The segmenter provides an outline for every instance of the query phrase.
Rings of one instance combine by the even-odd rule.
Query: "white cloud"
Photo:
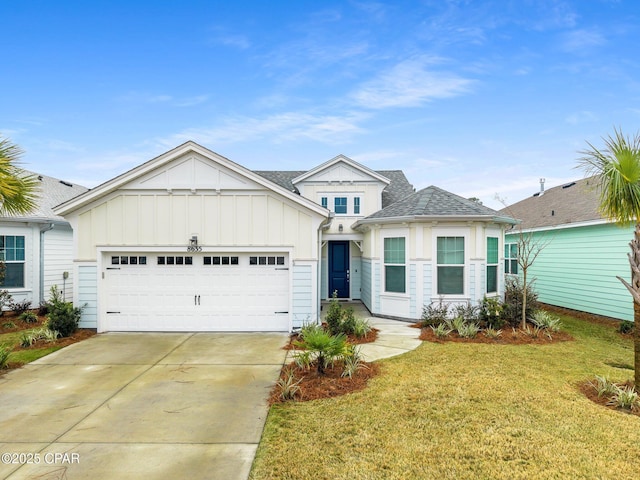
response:
[[[590,122],[597,121],[598,117],[592,112],[588,111],[582,111],[576,112],[571,114],[565,118],[565,121],[570,124],[575,125]]]
[[[187,97],[178,97],[166,94],[154,94],[142,92],[130,92],[119,97],[118,100],[125,103],[142,104],[165,104],[171,107],[186,107],[195,106],[204,103],[209,99],[209,95],[199,95]]]
[[[260,140],[268,140],[274,143],[280,143],[299,140],[310,140],[326,143],[341,143],[347,141],[354,135],[364,131],[359,125],[367,116],[359,113],[349,113],[342,115],[311,114],[296,112],[286,112],[261,118],[237,117],[228,120],[221,125],[208,128],[200,128],[188,129],[164,139],[158,140],[160,144],[167,146],[173,146],[177,143],[192,140],[208,144],[233,143]]]
[[[595,30],[577,29],[579,30],[574,30],[565,34],[561,45],[563,50],[572,53],[586,53],[586,50],[590,50],[595,47],[605,44],[606,40],[604,36]]]
[[[373,80],[365,83],[351,95],[357,105],[367,108],[376,109],[394,107],[416,107],[433,100],[457,96],[468,92],[474,80],[466,79],[452,72],[440,71],[430,68],[437,63],[441,62],[437,59],[419,57],[404,61],[396,65],[388,71],[383,73]]]

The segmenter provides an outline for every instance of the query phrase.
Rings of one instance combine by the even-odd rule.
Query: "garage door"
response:
[[[114,254],[106,256],[104,277],[105,305],[101,330],[108,331],[289,331],[289,279],[288,256],[284,254],[222,254],[208,253],[183,255],[171,253],[163,254]]]

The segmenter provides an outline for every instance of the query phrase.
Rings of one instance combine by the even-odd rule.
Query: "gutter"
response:
[[[457,216],[435,215],[415,215],[413,216],[381,217],[367,218],[362,219],[353,224],[351,228],[356,229],[367,224],[376,224],[410,222],[436,222],[459,221],[476,221],[487,222],[504,223],[514,225],[520,222],[508,216],[490,215],[463,215]]]

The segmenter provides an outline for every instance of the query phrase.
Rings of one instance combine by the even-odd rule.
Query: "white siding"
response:
[[[318,306],[315,284],[315,264],[297,264],[293,266],[292,284],[292,306],[293,310],[292,315],[293,328],[300,328],[306,323],[311,323],[317,321],[317,304]]]
[[[361,299],[364,304],[369,310],[373,312],[372,303],[372,281],[371,260],[366,258],[362,258],[361,285]]]
[[[77,266],[77,284],[78,286],[76,306],[83,307],[82,315],[79,326],[82,328],[97,328],[97,300],[98,296],[97,289],[97,265],[93,264],[87,264]]]

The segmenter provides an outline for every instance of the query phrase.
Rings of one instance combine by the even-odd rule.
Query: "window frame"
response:
[[[0,288],[9,290],[12,289],[22,289],[26,288],[27,281],[26,276],[26,254],[27,248],[25,235],[0,235],[1,242],[0,249],[0,257],[5,264],[5,277],[2,283],[0,283]],[[16,271],[20,270],[19,278],[22,280],[21,285],[5,285],[8,276],[7,273],[10,268]],[[11,260],[7,260],[7,238],[13,238],[13,246],[11,249],[13,253]],[[17,246],[17,239],[21,238],[21,247]],[[15,259],[20,251],[22,259]]]
[[[434,271],[434,295],[441,297],[453,298],[454,297],[461,298],[468,294],[469,289],[468,286],[469,259],[468,255],[469,237],[470,234],[468,230],[452,229],[437,230],[433,234],[433,245]],[[462,245],[462,263],[440,263],[438,255],[438,238],[461,238],[463,242]],[[441,268],[455,268],[461,270],[462,286],[462,292],[445,293],[441,291],[441,287],[440,276]]]
[[[363,217],[363,204],[364,192],[328,192],[317,192],[318,203],[324,208],[328,209],[339,217],[350,216]],[[336,205],[336,201],[344,199],[345,204]],[[336,211],[338,208],[341,212]]]
[[[498,269],[499,271],[500,258],[499,254],[500,250],[500,237],[488,235],[486,238],[486,264],[485,293],[488,294],[497,294],[499,290],[499,278]],[[490,249],[489,240],[495,240],[495,261],[489,256],[493,253]],[[492,271],[493,280],[495,284],[495,288],[490,291],[490,271]]]
[[[507,275],[519,275],[518,252],[518,242],[504,242],[504,273]],[[512,247],[515,247],[515,257],[512,256]],[[515,273],[513,270],[515,265]]]
[[[383,292],[386,294],[390,294],[407,295],[407,235],[398,234],[393,236],[392,234],[382,237],[382,260],[384,276],[383,283]],[[387,256],[387,241],[391,241],[393,240],[402,240],[402,262]],[[402,290],[392,290],[388,289],[388,285],[389,277],[399,278],[399,275],[389,275],[388,272],[395,271],[399,271],[402,270]],[[391,249],[389,249],[389,253],[391,254]]]

